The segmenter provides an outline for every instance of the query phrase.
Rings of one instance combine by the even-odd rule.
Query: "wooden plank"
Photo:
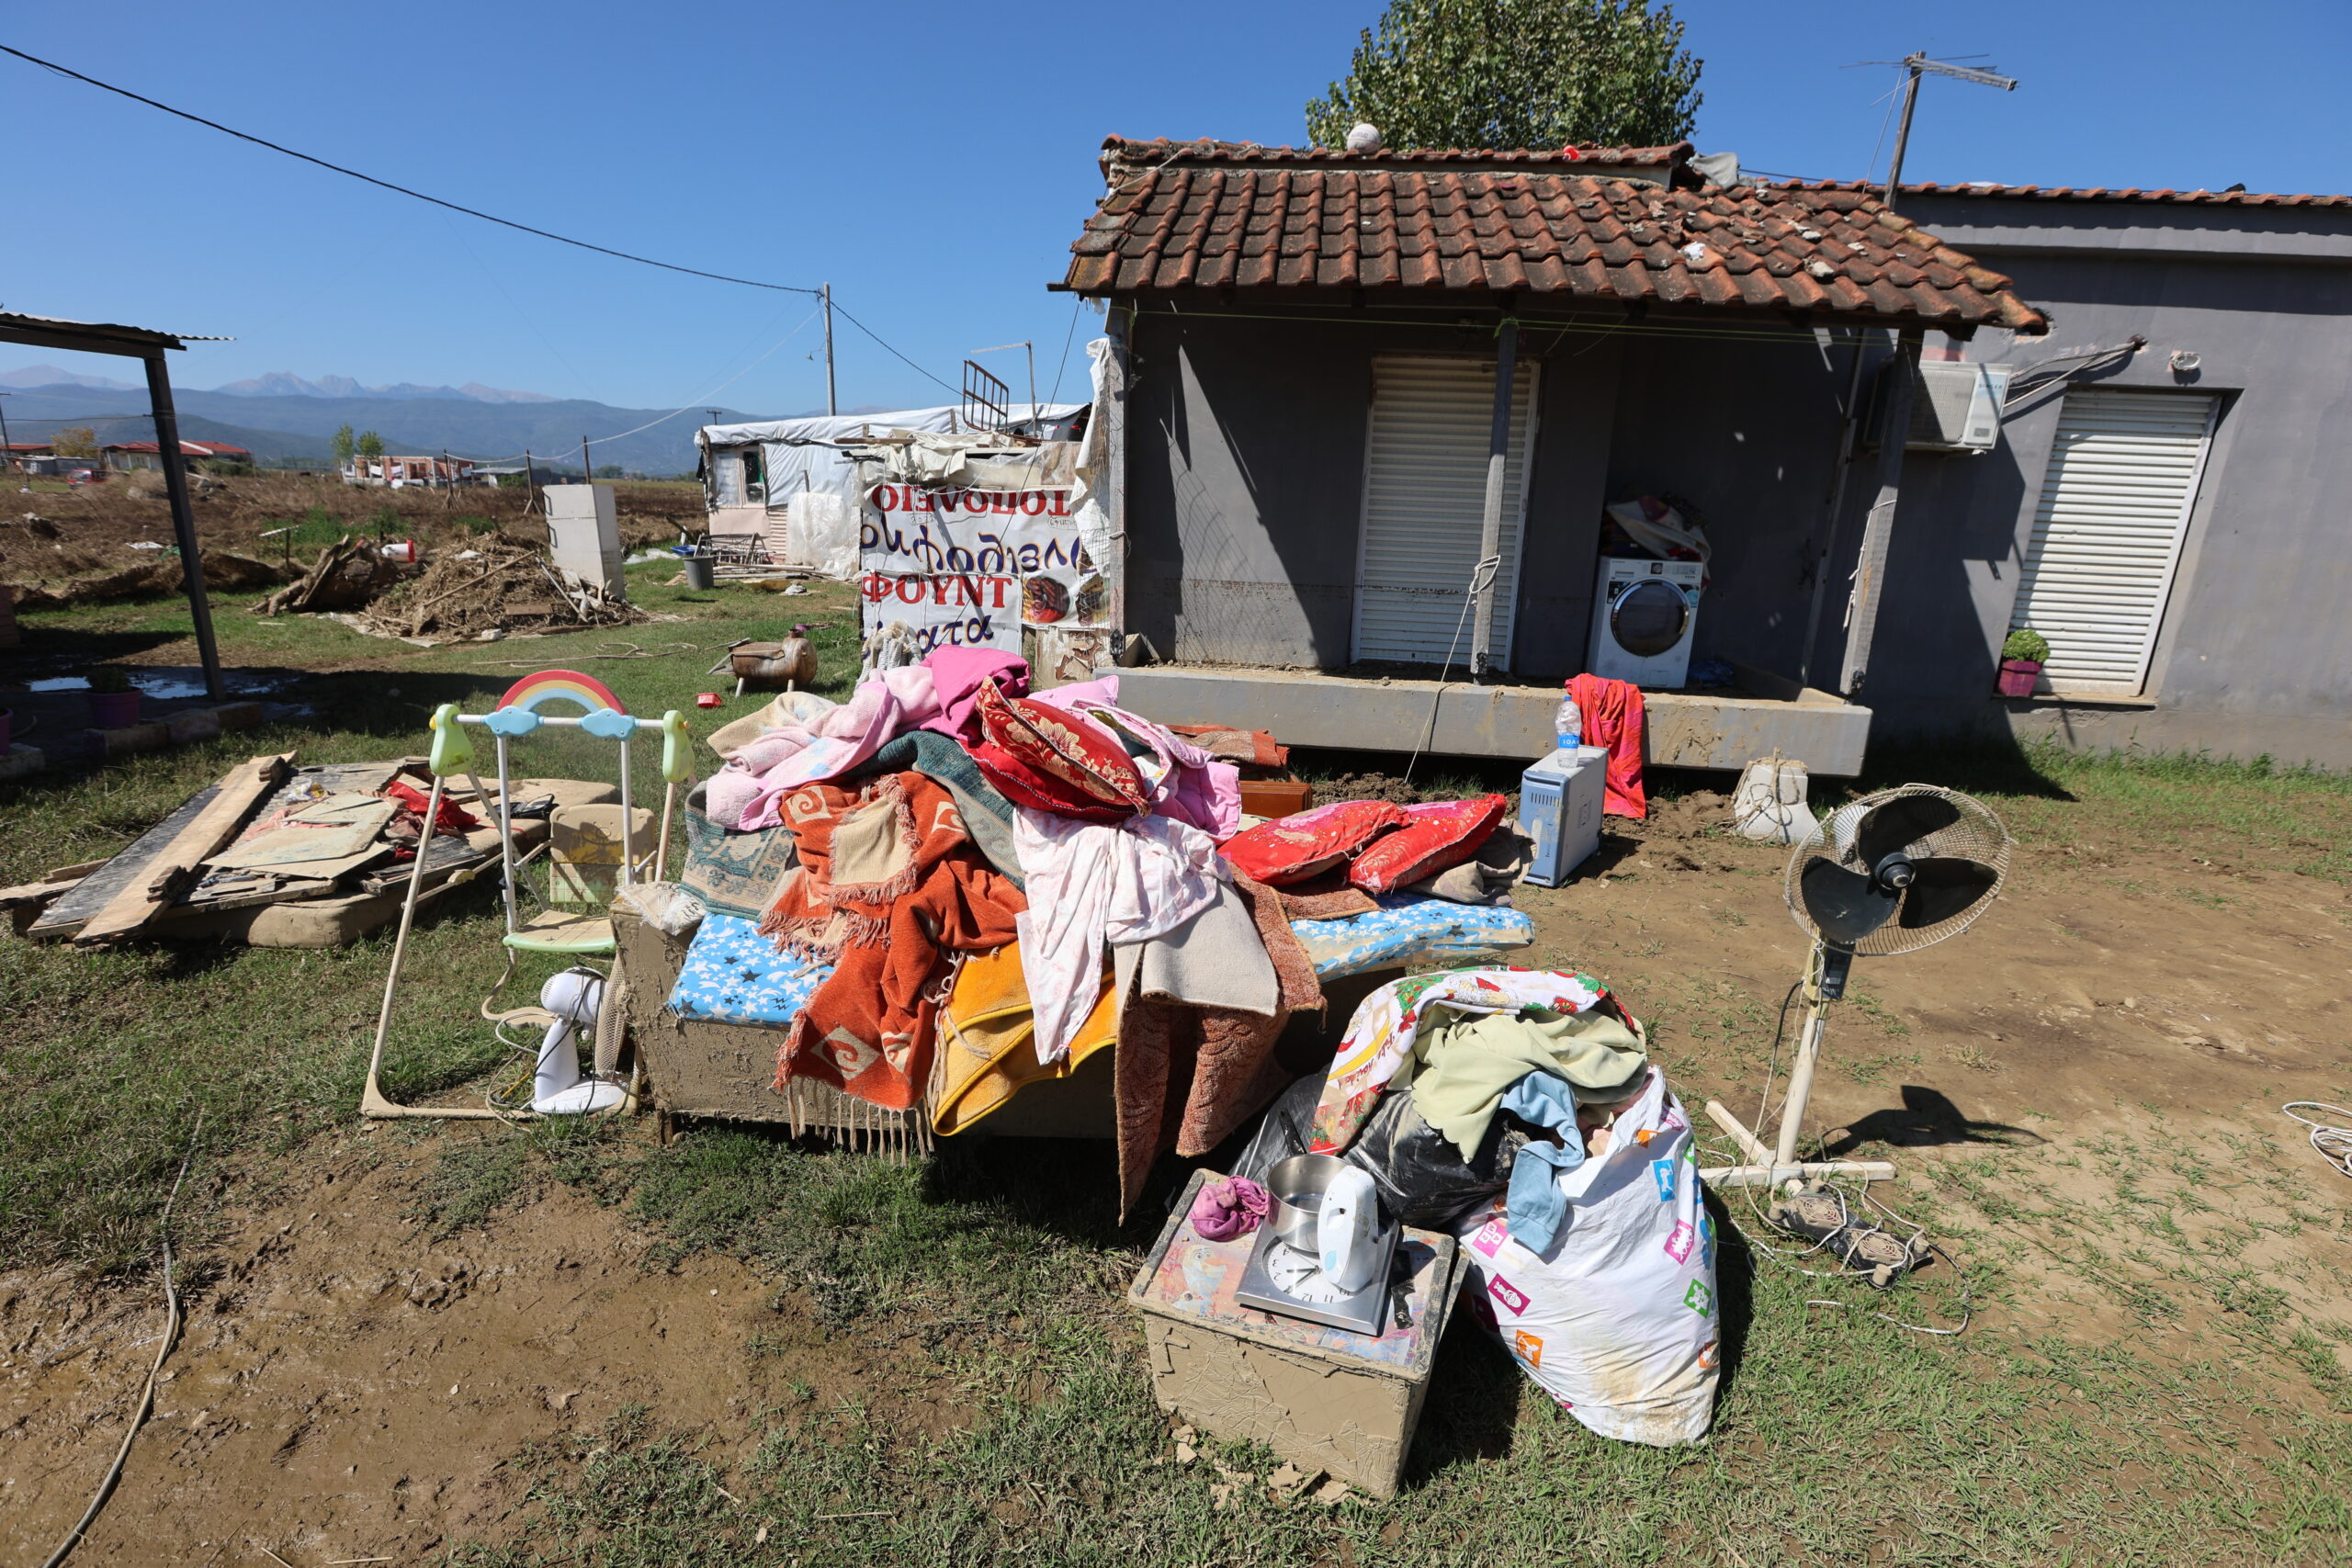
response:
[[[119,891],[140,878],[144,870],[186,827],[192,823],[220,792],[219,784],[207,784],[165,818],[125,847],[49,907],[24,934],[35,940],[64,939],[74,934]]]
[[[132,878],[75,933],[74,941],[83,946],[119,939],[142,926],[178,895],[182,879],[231,840],[256,807],[273,792],[294,762],[294,752],[254,758],[220,780],[213,799],[148,863],[146,874]]]

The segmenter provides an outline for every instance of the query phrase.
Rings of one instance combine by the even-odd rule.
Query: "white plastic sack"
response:
[[[815,572],[839,581],[856,578],[859,566],[859,531],[857,512],[844,496],[835,492],[811,490],[792,496],[789,505],[787,567]]]
[[[1751,840],[1783,844],[1798,844],[1813,833],[1818,824],[1807,803],[1809,778],[1804,763],[1775,757],[1750,761],[1742,773],[1734,797],[1735,824],[1741,835]]]
[[[1509,1236],[1502,1199],[1476,1207],[1455,1225],[1468,1267],[1464,1286],[1474,1315],[1498,1337],[1527,1374],[1585,1427],[1606,1438],[1661,1446],[1698,1442],[1709,1428],[1718,1380],[1720,1317],[1716,1292],[1714,1229],[1702,1206],[1689,1115],[1653,1067],[1647,1091],[1613,1123],[1608,1151],[1555,1178],[1568,1202],[1567,1218],[1551,1254],[1541,1257]]]

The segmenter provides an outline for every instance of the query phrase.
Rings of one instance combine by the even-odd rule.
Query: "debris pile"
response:
[[[459,639],[623,625],[647,619],[645,613],[591,586],[565,582],[539,552],[491,538],[476,547],[438,556],[424,572],[379,599],[357,621],[364,631],[406,638]]]
[[[252,606],[251,613],[271,616],[288,612],[302,613],[358,609],[398,584],[401,568],[375,546],[363,541],[356,543],[347,536],[324,550],[302,577]]]

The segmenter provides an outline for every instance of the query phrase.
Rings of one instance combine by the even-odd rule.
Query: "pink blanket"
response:
[[[920,725],[968,744],[978,739],[977,694],[983,682],[994,677],[1005,696],[1028,695],[1030,678],[1028,662],[1018,655],[995,649],[950,646],[939,649],[921,662],[933,673],[938,713]]]
[[[777,804],[785,794],[802,785],[832,778],[867,759],[888,740],[939,713],[933,672],[922,665],[894,669],[857,687],[849,702],[825,712],[812,723],[771,729],[735,751],[707,785],[707,814],[723,827],[745,831],[775,827],[781,821]]]

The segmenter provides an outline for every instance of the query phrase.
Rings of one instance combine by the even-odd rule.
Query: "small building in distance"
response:
[[[442,457],[388,455],[379,458],[356,459],[342,468],[342,476],[347,483],[385,488],[419,486],[435,488],[485,482],[475,473],[476,464],[469,459]]]
[[[101,460],[107,468],[125,472],[136,469],[162,470],[161,446],[153,440],[108,443],[100,448]],[[183,439],[179,444],[182,457],[190,464],[211,461],[251,464],[254,457],[249,449],[225,443]]]

